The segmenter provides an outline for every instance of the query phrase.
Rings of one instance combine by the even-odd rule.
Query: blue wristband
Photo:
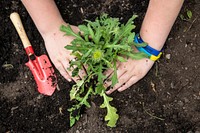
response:
[[[136,45],[136,47],[139,51],[144,53],[147,54],[147,55],[149,58],[150,59],[154,61],[155,61],[160,58],[160,57],[162,53],[162,52],[157,50],[153,48],[148,45],[144,46],[146,47],[137,47]],[[134,38],[134,42],[138,44],[143,43],[144,43],[144,42],[140,36],[138,35],[140,34],[136,34]]]
[[[153,48],[148,45],[144,47],[143,47],[147,52],[155,56],[158,56],[162,50],[160,51],[157,50]],[[140,34],[136,34],[134,40],[136,43],[144,43],[144,42],[140,36],[138,35]],[[137,48],[139,48],[138,46]]]

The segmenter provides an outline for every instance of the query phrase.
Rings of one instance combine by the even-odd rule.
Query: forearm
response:
[[[171,29],[177,17],[182,5],[184,1],[185,0],[150,0],[147,12],[146,13],[140,32],[140,34],[143,40],[149,44],[152,47],[158,50],[162,49],[162,48]]]
[[[22,0],[22,2],[26,8],[34,22],[40,33],[43,35],[47,33],[56,28],[60,29],[59,28],[60,26],[63,22],[63,20],[55,3],[54,0]]]

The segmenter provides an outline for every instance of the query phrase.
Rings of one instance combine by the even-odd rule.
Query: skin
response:
[[[154,49],[161,50],[165,42],[174,23],[176,19],[184,1],[185,0],[150,0],[148,8],[144,19],[142,25],[140,32],[140,35],[144,41],[145,42]],[[154,64],[154,61],[147,59],[137,60],[133,60],[129,59],[128,62],[118,64],[118,78],[119,82],[111,89],[106,93],[109,94],[116,90],[120,91],[119,92],[123,91],[131,86],[137,82],[145,76]],[[108,81],[107,86],[109,86],[112,84]],[[110,73],[112,72],[108,72],[108,76]]]
[[[84,71],[81,71],[79,74],[80,77],[74,78],[71,77],[71,73],[67,69],[69,66],[69,61],[73,59],[74,57],[70,55],[70,51],[69,51],[63,47],[69,44],[75,38],[68,36],[62,36],[65,34],[58,29],[62,24],[66,25],[59,12],[53,0],[22,0],[22,2],[26,8],[43,38],[45,43],[45,45],[52,62],[62,75],[69,81],[73,80],[76,81],[84,75]],[[184,0],[150,0],[148,8],[144,19],[141,27],[140,34],[144,41],[148,43],[152,47],[158,50],[162,49],[163,46],[176,19],[180,10]],[[110,94],[116,90],[120,91],[120,92],[128,88],[137,82],[145,76],[154,64],[154,61],[144,58],[146,59],[136,60],[128,59],[128,62],[118,63],[118,68],[117,73],[119,82],[111,89],[107,91],[107,94]],[[108,70],[104,75],[108,76],[112,74],[112,70]],[[107,87],[111,85],[111,82],[107,81],[106,80],[105,85]],[[78,28],[75,26],[73,26],[73,30],[78,33]]]
[[[54,65],[59,71],[63,77],[69,81],[73,81],[72,80],[76,81],[80,78],[78,77],[73,78],[71,77],[72,73],[66,69],[69,67],[69,61],[73,59],[74,57],[70,55],[70,51],[64,48],[64,46],[65,46],[71,43],[71,42],[74,38],[70,36],[64,36],[64,33],[59,30],[59,29],[62,24],[67,25],[62,18],[56,5],[54,1],[55,0],[22,0],[22,2],[26,8],[34,22],[37,28],[44,40],[46,48],[50,58]],[[76,32],[80,31],[79,30],[76,26],[72,26],[72,29]],[[79,75],[81,76],[85,74],[83,70]]]

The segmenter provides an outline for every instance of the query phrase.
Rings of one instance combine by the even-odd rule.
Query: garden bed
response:
[[[69,91],[72,85],[66,81],[57,71],[59,89],[50,97],[44,96],[38,93],[36,89],[36,85],[29,69],[24,65],[27,60],[22,44],[9,18],[10,13],[17,11],[20,15],[28,35],[37,55],[46,53],[43,40],[27,12],[20,1],[14,0],[9,1],[5,0],[1,0],[0,3],[0,96],[0,132],[26,133],[31,132],[46,132],[93,133],[120,132],[124,133],[143,132],[159,132],[166,133],[179,132],[183,133],[191,132],[200,133],[200,51],[199,43],[200,41],[200,2],[196,1],[186,1],[180,13],[185,15],[187,10],[191,10],[193,14],[192,18],[188,20],[182,20],[179,16],[166,42],[164,49],[164,53],[162,57],[153,67],[145,77],[129,89],[121,93],[116,92],[112,94],[113,103],[118,110],[119,120],[116,128],[108,128],[103,118],[105,112],[101,111],[98,107],[100,103],[98,98],[94,98],[94,102],[92,108],[85,111],[82,115],[80,121],[76,123],[74,127],[69,128],[69,114],[67,110],[71,105],[69,98]],[[110,16],[120,18],[121,22],[125,22],[134,14],[140,15],[136,20],[136,32],[138,32],[148,4],[148,0],[136,0],[132,1],[126,0],[97,0],[93,1],[87,0],[82,1],[72,0],[57,0],[56,2],[61,13],[66,22],[75,25],[81,24],[84,19],[93,20],[103,12],[107,12]]]

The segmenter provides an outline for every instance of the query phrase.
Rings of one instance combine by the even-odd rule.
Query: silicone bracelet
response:
[[[148,45],[144,46],[146,47],[137,47],[136,45],[136,47],[139,51],[144,53],[148,55],[149,59],[153,60],[154,61],[158,60],[162,54],[162,52],[157,50],[153,48]],[[143,43],[144,43],[144,42],[140,36],[138,35],[140,34],[136,34],[134,40],[134,42],[138,44]]]
[[[159,51],[153,48],[148,45],[144,47],[145,50],[151,54],[152,54],[156,56],[160,55],[158,54],[163,50]],[[141,38],[139,34],[136,34],[135,37],[135,41],[136,39],[138,43],[144,43],[143,39]]]

